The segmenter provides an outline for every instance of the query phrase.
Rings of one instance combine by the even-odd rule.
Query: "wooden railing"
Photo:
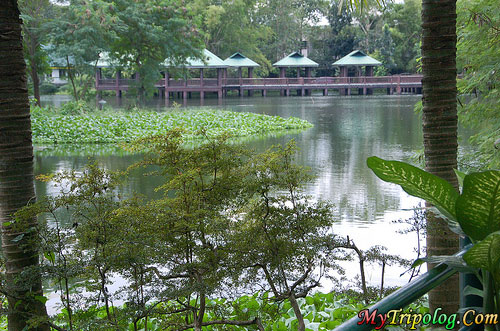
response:
[[[196,88],[207,87],[219,87],[272,86],[288,86],[292,87],[297,86],[330,86],[334,87],[337,85],[365,85],[369,86],[378,85],[410,85],[421,84],[422,75],[396,75],[394,76],[381,76],[339,77],[310,77],[288,78],[226,78],[218,80],[217,78],[209,78],[203,79],[195,78],[186,80],[180,79],[168,79],[168,87],[173,88],[192,87]],[[132,79],[119,79],[118,84],[114,78],[96,79],[96,89],[111,88],[118,88],[123,89],[133,85],[136,80]],[[165,87],[165,78],[157,82],[156,87]]]

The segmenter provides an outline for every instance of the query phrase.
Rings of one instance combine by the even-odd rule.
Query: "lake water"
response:
[[[283,144],[293,138],[300,149],[297,159],[298,163],[311,167],[318,177],[306,187],[307,193],[315,197],[332,201],[335,206],[336,222],[332,230],[337,234],[350,237],[361,250],[374,245],[386,246],[389,253],[411,258],[415,257],[414,249],[417,243],[415,233],[403,235],[396,232],[403,227],[391,221],[410,217],[413,213],[409,210],[418,204],[420,200],[409,196],[397,186],[380,181],[366,166],[366,158],[374,155],[382,158],[408,161],[415,151],[422,148],[421,121],[412,109],[421,96],[412,95],[374,96],[326,96],[314,95],[306,97],[237,97],[223,99],[220,105],[216,99],[206,99],[203,105],[238,111],[246,111],[286,117],[294,116],[310,121],[315,127],[299,133],[287,133],[254,140],[246,143],[260,152],[274,144]],[[123,169],[140,159],[140,155],[128,155],[117,151],[111,155],[105,155],[108,148],[96,149],[90,152],[76,152],[69,156],[53,152],[48,148],[37,146],[35,152],[35,164],[36,174],[49,173],[65,169],[81,169],[89,161],[89,156],[103,166],[111,170]],[[151,192],[158,182],[154,179],[134,172],[126,189],[146,193]],[[386,285],[402,285],[408,281],[408,276],[400,277],[403,268],[389,267],[386,271]],[[367,280],[375,286],[380,278],[380,267],[368,268]],[[52,186],[37,182],[36,189],[38,195],[53,194],[57,192]],[[358,262],[352,262],[348,267],[348,277],[358,273]],[[61,96],[43,99],[45,103],[59,103],[64,101]],[[153,100],[150,105],[162,110],[163,100]],[[188,105],[199,106],[199,99],[190,99]],[[109,104],[113,104],[115,98],[109,98]]]

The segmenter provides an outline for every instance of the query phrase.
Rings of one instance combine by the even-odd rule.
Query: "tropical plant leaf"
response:
[[[483,290],[481,289],[476,288],[469,285],[468,285],[464,287],[463,291],[463,295],[465,296],[470,295],[474,295],[482,297],[484,296]]]
[[[367,159],[367,165],[382,180],[400,185],[408,194],[424,199],[432,204],[449,219],[456,219],[455,204],[459,194],[448,181],[426,172],[423,170],[403,162],[385,160],[372,156]]]
[[[421,258],[415,261],[412,267],[417,266],[425,262],[429,263],[438,264],[443,263],[456,270],[460,272],[471,272],[475,271],[475,269],[467,265],[462,257],[463,256],[432,256],[430,257]]]
[[[459,184],[460,187],[464,187],[463,186],[464,179],[467,174],[463,172],[456,169],[454,169],[454,171],[457,177]]]
[[[477,268],[483,268],[493,272],[498,268],[498,264],[500,261],[500,230],[489,235],[483,240],[477,243],[470,249],[464,255],[464,259],[469,266]]]
[[[433,206],[427,209],[431,211],[432,211],[436,217],[440,218],[447,223],[448,226],[451,231],[459,235],[466,236],[465,232],[464,232],[459,223],[457,220],[451,219],[445,216],[440,210]]]
[[[457,219],[465,233],[472,238],[476,240],[482,240],[492,233],[500,230],[500,171],[486,171],[484,172],[474,173],[466,176],[464,180],[463,192],[456,202],[456,207]]]

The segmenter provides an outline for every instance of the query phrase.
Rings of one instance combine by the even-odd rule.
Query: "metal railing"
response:
[[[457,272],[456,270],[443,263],[441,263],[415,280],[384,298],[369,308],[370,311],[377,310],[377,314],[386,314],[391,310],[404,308],[418,299],[434,288],[438,286]],[[355,316],[335,329],[338,331],[350,331],[355,330],[357,331],[370,330],[374,329],[374,325],[366,324],[359,324],[361,320],[358,316]],[[472,245],[468,245],[454,256],[463,256]],[[466,327],[459,330],[463,331],[468,330]]]

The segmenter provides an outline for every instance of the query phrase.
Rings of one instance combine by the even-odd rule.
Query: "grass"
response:
[[[33,142],[39,144],[65,144],[130,142],[142,138],[162,134],[174,128],[179,128],[185,131],[185,138],[190,139],[201,138],[200,129],[204,129],[209,136],[216,136],[226,131],[235,137],[244,137],[279,131],[303,129],[313,127],[309,122],[294,117],[286,118],[243,112],[222,111],[213,109],[191,110],[175,110],[164,112],[159,112],[135,109],[131,111],[90,111],[84,107],[58,110],[45,109],[35,107],[32,111],[32,124]]]

